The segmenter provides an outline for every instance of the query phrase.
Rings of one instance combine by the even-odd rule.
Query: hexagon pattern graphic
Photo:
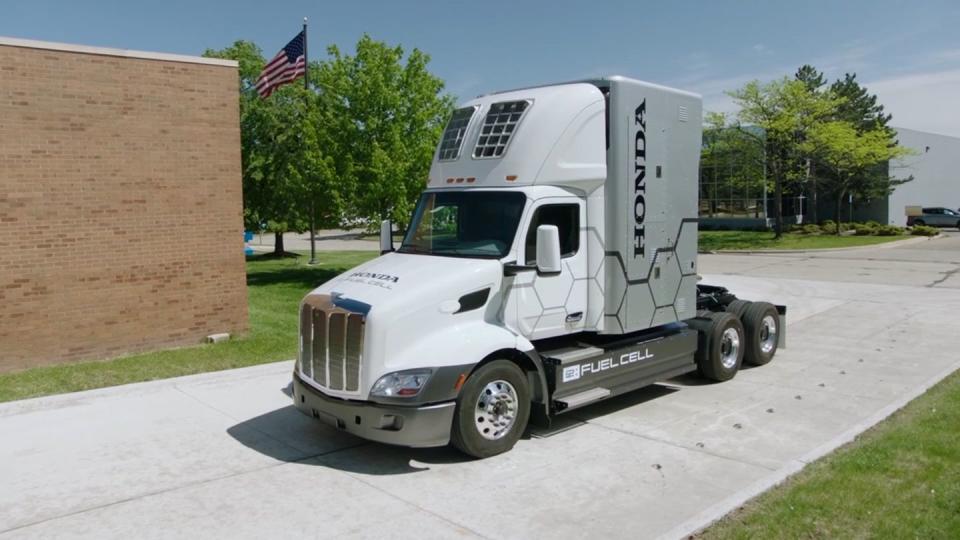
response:
[[[649,283],[654,296],[655,304],[658,307],[672,305],[676,297],[677,290],[679,286],[682,276],[678,262],[678,258],[674,252],[661,252],[658,256],[658,265],[660,268],[660,278],[650,278]],[[657,274],[654,269],[654,276]]]

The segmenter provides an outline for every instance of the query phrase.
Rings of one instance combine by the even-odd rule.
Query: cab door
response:
[[[586,218],[584,201],[575,197],[545,198],[535,202],[526,221],[519,262],[529,266],[536,266],[536,232],[539,225],[556,225],[559,231],[562,259],[562,271],[557,275],[540,275],[536,272],[525,272],[522,279],[515,283],[512,292],[517,302],[518,329],[527,338],[532,340],[579,332],[584,329],[586,319],[588,274],[585,228]]]

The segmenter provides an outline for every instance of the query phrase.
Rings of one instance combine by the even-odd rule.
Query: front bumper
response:
[[[293,374],[293,398],[295,406],[303,413],[318,419],[332,426],[368,440],[410,447],[433,447],[448,445],[454,413],[455,402],[451,401],[426,406],[394,406],[362,401],[352,401],[329,397],[303,382],[298,373]]]

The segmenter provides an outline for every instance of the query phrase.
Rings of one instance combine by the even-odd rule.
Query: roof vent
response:
[[[687,107],[683,106],[679,106],[678,118],[680,122],[687,122],[689,117]]]
[[[473,154],[473,158],[497,158],[502,156],[517,126],[531,103],[529,100],[500,102],[492,104],[486,116],[476,145]]]
[[[478,106],[474,106],[466,107],[455,110],[448,123],[443,134],[440,146],[438,159],[441,161],[449,161],[459,159],[461,149],[466,131],[469,123]]]

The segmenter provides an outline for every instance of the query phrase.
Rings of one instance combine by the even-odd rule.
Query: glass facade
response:
[[[701,156],[699,185],[700,217],[709,218],[745,218],[762,219],[766,217],[765,197],[767,192],[764,178],[763,151],[760,143],[755,134],[740,132],[735,130],[709,131],[704,132],[704,145]]]

